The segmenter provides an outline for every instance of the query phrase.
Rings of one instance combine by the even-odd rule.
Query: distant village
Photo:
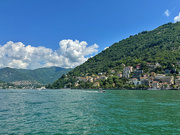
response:
[[[45,89],[44,85],[43,85],[39,83],[37,83],[37,82],[32,84],[32,82],[28,81],[18,81],[14,82],[10,82],[12,83],[5,82],[1,82],[0,85],[0,89],[38,89],[40,88],[43,89],[41,88]]]
[[[93,88],[100,88],[100,81],[102,80],[106,80],[109,78],[107,77],[116,76],[120,79],[126,78],[127,79],[126,84],[132,84],[133,87],[131,88],[140,88],[140,86],[145,86],[146,89],[155,89],[160,90],[160,89],[164,90],[173,89],[179,89],[180,87],[180,75],[174,74],[176,71],[174,68],[173,71],[169,69],[165,69],[164,74],[158,74],[154,72],[144,73],[142,69],[141,71],[141,64],[137,64],[135,69],[131,66],[126,66],[126,65],[122,63],[121,66],[123,66],[123,71],[116,71],[112,69],[110,72],[110,74],[108,74],[105,72],[101,72],[97,74],[98,75],[93,74],[90,76],[89,77],[88,73],[84,74],[79,75],[81,76],[76,77],[77,80],[75,84],[75,88],[80,86],[80,82],[89,82],[93,84]],[[152,64],[148,62],[146,66],[150,69],[148,70],[151,71],[156,68],[162,66],[158,63]],[[116,84],[114,82],[113,84],[114,88],[116,88]],[[67,84],[63,87],[66,88],[67,88]],[[71,85],[72,84],[68,84],[69,85]]]

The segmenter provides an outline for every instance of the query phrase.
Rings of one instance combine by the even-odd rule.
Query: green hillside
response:
[[[141,64],[142,68],[145,72],[149,72],[146,63],[150,63],[154,64],[157,62],[161,64],[161,66],[159,69],[155,69],[155,72],[163,72],[163,70],[167,68],[169,69],[173,69],[172,64],[174,65],[176,69],[179,69],[177,62],[180,61],[180,22],[176,22],[178,23],[171,23],[165,24],[151,31],[144,31],[135,35],[131,36],[128,38],[113,44],[113,45],[108,48],[92,58],[90,58],[83,64],[77,67],[73,70],[67,74],[68,78],[68,80],[63,78],[63,77],[60,78],[50,87],[55,88],[60,88],[65,87],[63,86],[71,81],[71,85],[68,87],[73,87],[76,80],[75,77],[79,76],[82,74],[87,74],[92,75],[92,74],[96,75],[100,72],[107,72],[111,69],[118,70],[119,68],[122,72],[122,69],[121,64],[123,63],[127,66],[131,66],[135,67],[139,62]],[[73,79],[72,76],[75,76]]]
[[[0,80],[7,82],[19,81],[24,80],[28,80],[29,81],[34,79],[30,76],[26,74],[20,72],[19,73],[17,69],[14,69],[12,68],[7,67],[5,68],[0,69]]]
[[[103,51],[95,57],[91,58],[86,62],[73,70],[72,74],[78,75],[83,72],[93,73],[101,71],[101,72],[105,71],[109,68],[114,67],[119,64],[122,63],[135,66],[137,64],[141,62],[148,62],[153,63],[158,62],[166,66],[168,65],[168,62],[175,64],[176,64],[176,62],[180,60],[180,23],[169,23],[164,25],[163,25],[156,29],[152,31],[146,32],[148,31],[144,31],[134,36],[131,36],[128,38],[112,45],[112,46],[107,49]]]
[[[42,68],[33,70],[21,69],[16,69],[7,67],[7,68],[0,69],[0,80],[7,82],[27,81],[33,84],[34,83],[43,84],[47,84],[52,83],[64,74],[65,74],[72,70],[73,69],[67,69],[58,67],[54,67]]]

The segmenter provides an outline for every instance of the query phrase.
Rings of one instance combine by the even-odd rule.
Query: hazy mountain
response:
[[[7,68],[4,68],[0,69],[0,80],[7,82],[16,82],[23,83],[24,82],[29,83],[27,82],[34,84],[32,83],[47,84],[52,83],[64,74],[65,74],[72,70],[71,68],[69,69],[62,68],[58,67],[51,67],[41,68],[33,70],[23,69],[18,69],[6,67]]]

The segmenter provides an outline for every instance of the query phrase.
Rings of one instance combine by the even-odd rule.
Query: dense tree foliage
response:
[[[146,73],[148,70],[146,63],[147,65],[147,61],[149,63],[153,63],[153,64],[157,62],[161,64],[162,66],[155,69],[155,72],[160,73],[158,72],[163,72],[165,68],[172,69],[173,69],[172,64],[176,66],[177,66],[176,62],[180,61],[180,22],[176,22],[178,23],[171,23],[165,24],[152,31],[144,31],[121,41],[115,43],[107,49],[103,51],[97,55],[93,57],[88,59],[85,63],[77,67],[66,75],[70,76],[68,77],[76,76],[74,77],[81,75],[79,74],[84,74],[88,73],[93,74],[97,74],[100,72],[108,72],[109,69],[122,69],[121,63],[123,63],[127,66],[131,66],[135,67],[137,63],[141,63],[142,68]],[[63,78],[61,78],[55,82],[52,86],[54,86],[51,88],[62,88],[62,87],[65,83],[64,81],[63,83]],[[103,87],[104,86],[111,86],[112,82],[116,80],[112,81],[108,78],[109,79],[105,81],[100,84],[104,83]],[[122,86],[122,82],[116,82],[117,86],[120,87]],[[72,80],[69,81],[73,82]]]

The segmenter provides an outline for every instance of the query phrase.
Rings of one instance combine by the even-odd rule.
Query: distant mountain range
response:
[[[64,74],[65,74],[72,70],[70,67],[69,69],[58,67],[51,67],[41,68],[33,70],[25,69],[18,69],[6,67],[7,68],[4,68],[0,69],[0,80],[7,82],[14,83],[12,84],[19,85],[25,85],[42,84],[50,84],[52,83]]]

